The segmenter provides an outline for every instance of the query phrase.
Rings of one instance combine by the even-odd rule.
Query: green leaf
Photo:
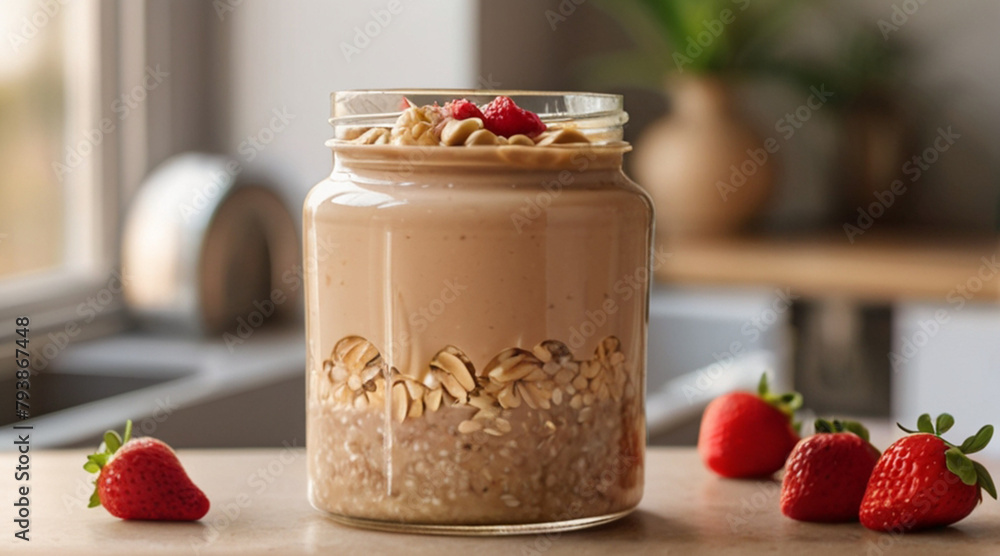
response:
[[[930,415],[925,413],[918,418],[917,425],[918,430],[923,433],[934,434],[934,428],[931,419]]]
[[[835,425],[824,419],[817,419],[814,424],[814,428],[816,433],[833,433],[835,429]]]
[[[646,6],[642,0],[597,0],[596,6],[615,19],[636,45],[637,50],[647,55],[669,58],[670,52],[679,46],[683,48],[683,37],[675,41],[673,29],[661,27],[660,22],[653,12]]]
[[[954,419],[951,415],[946,413],[941,413],[938,417],[936,421],[936,432],[939,436],[951,429],[954,424]]]
[[[90,462],[94,463],[100,467],[104,467],[108,461],[110,454],[106,453],[100,453],[88,455],[87,457]]]
[[[84,464],[83,468],[87,471],[91,473],[98,473],[101,468],[98,464],[91,460],[89,460]]]
[[[120,448],[122,444],[122,440],[118,433],[114,431],[107,431],[104,435],[104,442],[107,448],[110,453],[114,453]]]
[[[779,394],[771,392],[769,386],[767,373],[762,373],[760,381],[758,385],[758,393],[762,400],[774,407],[788,416],[790,420],[794,420],[794,413],[803,406],[803,400],[801,394],[794,392]]]
[[[124,435],[122,444],[128,443],[132,436],[132,432],[133,424],[131,420],[127,420]]]
[[[973,461],[973,465],[975,469],[980,487],[988,493],[993,499],[997,500],[997,491],[992,479],[987,469],[980,463]]]
[[[101,501],[96,487],[89,501],[88,508],[91,508],[101,506]]]
[[[635,51],[627,51],[595,55],[579,62],[571,70],[574,76],[584,88],[602,90],[628,88],[642,89],[662,94],[665,86],[663,75],[668,72],[663,57],[658,58]]]
[[[867,428],[858,422],[852,421],[845,421],[841,424],[845,430],[858,436],[867,442],[870,442],[870,434]]]
[[[961,479],[964,484],[969,485],[973,485],[977,483],[977,473],[973,462],[957,448],[951,448],[945,452],[947,468]]]
[[[780,396],[779,401],[791,411],[794,412],[801,408],[803,404],[803,398],[799,392],[790,392]]]
[[[961,452],[968,454],[974,453],[979,451],[986,447],[991,440],[994,430],[993,425],[985,425],[973,436],[967,438],[960,447]]]

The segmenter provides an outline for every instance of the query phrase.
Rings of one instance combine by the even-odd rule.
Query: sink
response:
[[[141,373],[108,375],[51,371],[40,372],[31,378],[29,403],[31,417],[36,418],[90,403],[109,399],[120,395],[165,383],[186,376],[175,371],[168,373],[151,373],[146,369]],[[16,391],[16,379],[10,377],[0,381],[0,400],[14,400]],[[0,417],[0,427],[15,424],[17,420],[13,412],[1,412]]]

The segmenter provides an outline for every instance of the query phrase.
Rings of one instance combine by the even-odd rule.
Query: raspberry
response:
[[[517,106],[511,98],[504,96],[498,96],[483,108],[485,128],[499,136],[509,137],[519,134],[523,134],[529,137],[534,137],[546,130],[546,126],[535,113],[528,111]]]
[[[446,104],[446,108],[450,110],[451,115],[456,119],[462,120],[474,117],[484,119],[484,116],[476,104],[466,99],[459,99]]]

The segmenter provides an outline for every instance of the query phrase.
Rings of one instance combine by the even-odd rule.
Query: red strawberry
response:
[[[483,108],[484,122],[486,129],[499,136],[509,137],[519,134],[523,134],[529,137],[534,137],[545,131],[547,127],[536,114],[518,107],[510,97],[498,96]]]
[[[457,99],[446,104],[445,107],[451,114],[453,118],[461,120],[474,117],[485,120],[485,117],[476,104],[466,99]]]
[[[899,427],[910,434],[891,445],[880,458],[871,476],[860,510],[860,522],[867,528],[878,531],[909,531],[948,525],[967,517],[982,499],[981,488],[996,500],[997,492],[988,471],[980,464],[969,459],[966,455],[984,449],[993,435],[993,426],[986,425],[959,446],[952,445],[939,436],[952,427],[954,420],[948,413],[937,417],[936,425],[932,425],[930,415],[924,413],[918,420],[918,432]]]
[[[832,423],[820,419],[815,422],[817,434],[802,440],[796,445],[788,459],[781,492],[781,510],[784,515],[796,520],[816,522],[842,522],[857,521],[859,509],[870,476],[879,458],[879,451],[870,444],[868,431],[861,424],[849,421],[843,422],[836,420]]]
[[[745,392],[735,392],[718,397],[707,406],[703,414],[698,443],[698,451],[707,466],[720,475],[733,478],[764,477],[781,469],[787,457],[800,438],[792,424],[793,412],[801,406],[802,398],[798,393],[778,394],[769,393],[766,374],[761,377],[757,395]]]
[[[195,521],[201,519],[208,511],[210,504],[203,492],[190,480],[172,449],[161,441],[151,438],[130,439],[132,423],[128,420],[123,440],[115,431],[108,431],[104,437],[105,451],[89,456],[84,468],[91,473],[99,473],[94,494],[90,501],[90,507],[102,505],[113,515],[122,519],[180,521]]]

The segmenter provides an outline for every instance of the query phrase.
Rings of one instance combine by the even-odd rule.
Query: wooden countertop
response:
[[[935,555],[953,551],[968,555],[1000,553],[1000,504],[988,498],[969,518],[951,528],[899,537],[867,531],[858,524],[820,525],[795,522],[783,517],[778,510],[779,483],[723,480],[705,471],[693,449],[654,449],[649,452],[645,497],[638,511],[618,522],[595,529],[561,534],[487,538],[418,536],[357,530],[334,524],[312,509],[306,499],[305,454],[300,449],[181,451],[180,456],[190,474],[212,500],[212,510],[202,523],[176,523],[121,522],[100,509],[86,509],[90,476],[83,471],[84,451],[31,452],[31,542],[13,538],[14,453],[0,454],[5,470],[0,476],[1,553],[6,555],[47,554],[70,556],[79,554],[128,555],[241,554],[245,555],[352,554],[502,554],[506,556],[566,554],[577,556],[617,554],[807,554],[811,556],[861,554]],[[988,463],[996,477],[1000,474],[1000,465]]]

